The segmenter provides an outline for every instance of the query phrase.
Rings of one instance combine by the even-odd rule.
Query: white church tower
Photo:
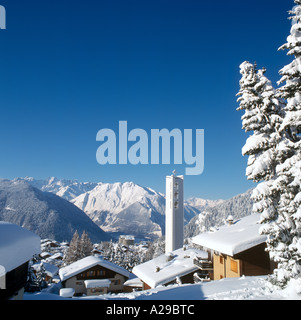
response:
[[[166,177],[166,210],[165,217],[166,221],[165,232],[165,252],[167,253],[183,247],[184,235],[184,187],[183,189],[184,176],[176,176],[174,170],[174,174]]]

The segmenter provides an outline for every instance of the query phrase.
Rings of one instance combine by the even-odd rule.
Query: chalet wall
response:
[[[268,252],[265,251],[266,245],[267,244],[263,243],[239,254],[237,258],[244,262],[243,263],[242,274],[246,276],[266,275],[272,273],[273,270],[272,265],[269,256]]]
[[[239,254],[232,257],[226,255],[222,255],[214,254],[213,258],[214,274],[214,280],[218,280],[222,278],[229,277],[241,277],[242,275],[249,276],[266,275],[272,273],[273,269],[269,256],[269,254],[265,251],[266,245],[265,243],[259,245],[249,249]]]
[[[225,255],[220,255],[214,254],[213,263],[214,269],[213,274],[214,272],[214,280],[217,280],[228,277],[240,277],[242,274],[242,261],[239,259],[235,259],[232,257]]]
[[[242,274],[242,264],[241,260],[232,258],[233,257],[227,256],[225,260],[226,260],[226,273],[227,271],[226,277],[240,277]]]
[[[181,277],[181,282],[184,284],[194,283],[194,279],[193,274],[197,271],[195,271],[193,272]]]
[[[142,281],[143,287],[142,285],[142,290],[148,290],[152,288],[147,284],[148,283],[143,282]]]
[[[84,285],[84,280],[78,280],[76,276],[75,276],[73,277],[72,277],[63,282],[63,286],[66,288],[74,288],[75,292],[75,295],[85,294],[86,292],[85,283]]]
[[[106,294],[108,292],[108,288],[104,287],[100,288],[89,288],[86,290],[86,294],[87,296],[94,295]]]
[[[128,279],[121,275],[116,273],[114,278],[109,278],[110,281],[111,279],[111,284],[108,290],[108,291],[117,293],[118,292],[122,292],[123,290],[123,283]]]
[[[77,275],[77,279],[79,280],[98,279],[103,279],[114,278],[116,272],[106,268],[99,265],[94,266],[78,274]]]
[[[123,292],[130,293],[134,291],[139,291],[143,290],[143,282],[141,287],[140,285],[138,286],[123,286]]]
[[[224,278],[225,276],[226,271],[225,270],[225,261],[224,257],[220,255],[214,254],[213,257],[213,268],[214,268],[213,272],[214,280],[218,280]]]

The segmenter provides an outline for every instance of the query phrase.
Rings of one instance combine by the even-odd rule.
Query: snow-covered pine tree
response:
[[[40,286],[39,281],[38,281],[36,276],[32,267],[32,262],[31,260],[28,266],[27,280],[25,286],[25,292],[31,292],[40,291]]]
[[[270,81],[264,76],[265,68],[257,71],[256,66],[246,61],[240,65],[240,72],[242,76],[240,83],[240,89],[237,95],[239,96],[238,101],[241,105],[236,109],[246,111],[242,117],[242,128],[247,132],[254,132],[247,140],[245,145],[242,150],[242,155],[249,155],[246,172],[247,179],[257,182],[264,180],[268,180],[274,177],[276,161],[275,147],[279,139],[279,135],[278,131],[282,120],[281,105],[275,95],[275,91]]]
[[[240,65],[240,72],[242,76],[240,83],[240,88],[238,101],[241,105],[236,109],[246,111],[242,117],[243,129],[247,132],[254,132],[247,140],[245,145],[242,150],[242,155],[249,155],[246,173],[248,179],[258,183],[252,194],[253,203],[253,211],[261,214],[261,222],[263,225],[260,232],[268,236],[267,243],[267,250],[269,251],[271,258],[275,258],[275,247],[282,242],[280,232],[274,232],[277,230],[278,210],[278,204],[280,196],[280,190],[275,187],[275,182],[277,178],[276,167],[279,162],[277,146],[282,137],[279,132],[283,117],[282,104],[276,96],[276,92],[271,83],[264,75],[265,69],[257,70],[254,65],[246,61]]]
[[[242,155],[249,155],[246,173],[247,178],[256,182],[271,180],[275,175],[275,168],[277,161],[276,146],[280,138],[279,132],[279,128],[282,121],[282,117],[281,104],[275,95],[275,91],[270,81],[264,76],[265,68],[257,71],[256,66],[246,61],[240,65],[240,72],[242,76],[240,83],[240,89],[237,95],[239,96],[238,101],[241,105],[236,109],[246,111],[242,117],[242,128],[247,132],[253,131],[253,134],[247,139],[246,143],[242,149]]]
[[[29,262],[28,267],[27,280],[25,286],[25,292],[31,292],[40,291],[45,288],[47,287],[47,282],[45,281],[46,273],[45,268],[42,262],[40,263],[39,268],[33,269],[33,264],[34,264],[39,260],[35,259],[38,257],[35,257]]]
[[[112,253],[113,247],[112,239],[108,242],[109,241],[104,241],[102,242],[98,245],[98,249],[101,250],[102,254],[102,257],[106,260],[110,261],[111,251]]]
[[[64,259],[65,264],[68,265],[80,259],[81,258],[80,239],[77,229],[74,233],[68,249],[66,255]]]
[[[86,231],[83,231],[82,235],[80,239],[80,257],[83,258],[91,255],[92,253],[93,248],[93,244],[92,244],[90,239]]]
[[[279,73],[282,77],[278,83],[284,85],[278,89],[279,95],[287,101],[285,109],[285,117],[283,121],[282,127],[288,134],[291,141],[296,142],[300,141],[301,125],[301,52],[301,0],[294,0],[296,6],[290,11],[292,23],[290,34],[287,38],[287,42],[278,49],[281,50],[289,50],[287,55],[294,57],[294,60],[289,64],[282,68]]]
[[[286,100],[285,115],[280,130],[282,135],[282,139],[278,146],[279,154],[281,164],[277,166],[277,186],[281,191],[281,196],[278,211],[281,218],[278,221],[277,232],[282,229],[282,243],[277,246],[275,250],[275,258],[278,263],[278,267],[276,271],[276,283],[284,287],[290,279],[300,276],[301,272],[301,169],[301,101],[301,0],[294,0],[296,6],[290,11],[292,23],[291,31],[286,43],[278,49],[281,50],[288,50],[288,54],[294,58],[292,62],[281,69],[279,73],[282,76],[278,84],[283,86],[278,89],[278,93],[281,98]]]
[[[125,268],[126,264],[125,257],[125,253],[123,249],[121,244],[119,243],[117,243],[114,247],[114,252],[113,263],[115,263],[120,266],[124,268]]]
[[[47,287],[47,282],[45,280],[47,273],[46,275],[46,271],[43,263],[41,262],[39,267],[37,271],[36,269],[36,278],[39,284],[40,289],[48,288]]]

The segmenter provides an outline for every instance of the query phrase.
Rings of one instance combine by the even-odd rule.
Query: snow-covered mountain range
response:
[[[48,238],[60,241],[70,241],[76,229],[80,234],[85,230],[89,235],[91,240],[97,242],[108,240],[110,239],[106,233],[100,228],[80,209],[68,201],[52,193],[42,191],[26,182],[19,179],[13,181],[9,180],[0,179],[0,220],[14,223],[34,232],[42,238]]]
[[[103,230],[112,234],[132,234],[139,238],[147,238],[154,239],[164,235],[165,229],[165,195],[147,187],[140,186],[132,182],[118,183],[101,183],[80,182],[73,180],[60,180],[53,177],[43,180],[37,180],[33,178],[28,177],[24,178],[18,178],[14,181],[24,181],[37,188],[44,191],[53,193],[69,201],[86,213],[89,218],[99,226]],[[213,204],[205,200],[201,203],[194,199],[185,203],[185,223],[188,223],[191,219],[201,212],[201,209]]]
[[[195,236],[201,232],[207,231],[213,227],[218,227],[225,224],[228,216],[232,215],[235,220],[251,214],[252,212],[253,203],[251,199],[252,189],[226,200],[219,201],[211,206],[207,206],[200,214],[192,218],[189,222],[185,227],[184,234],[186,238],[190,237]]]
[[[53,177],[46,179],[35,179],[31,177],[27,177],[23,178],[17,178],[13,181],[25,181],[34,187],[42,191],[49,192],[53,193],[69,201],[75,198],[81,194],[85,192],[89,191],[96,187],[97,183],[87,182],[79,182],[76,180],[56,179],[58,178]]]
[[[67,200],[86,213],[89,218],[103,230],[111,234],[132,234],[139,238],[146,238],[155,239],[165,234],[165,195],[150,188],[146,187],[140,186],[132,182],[119,183],[103,183],[79,182],[75,180],[61,180],[53,177],[43,180],[38,180],[26,177],[27,178],[18,178],[13,181],[24,181],[44,192],[50,192]],[[208,227],[225,219],[225,215],[231,214],[236,217],[250,214],[251,203],[250,196],[250,191],[229,200],[209,200],[198,198],[190,198],[185,201],[184,206],[185,232],[187,236],[194,234]]]
[[[132,234],[138,237],[143,237],[148,236],[153,239],[162,235],[162,227],[164,230],[165,214],[164,216],[165,206],[165,200],[164,195],[149,188],[140,186],[131,182],[123,183],[99,183],[95,188],[76,197],[70,201],[82,210],[98,225],[107,232],[116,232]]]

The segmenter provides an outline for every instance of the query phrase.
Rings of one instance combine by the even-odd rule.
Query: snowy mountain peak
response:
[[[55,194],[69,201],[74,198],[83,193],[93,189],[98,183],[84,182],[79,182],[76,180],[59,179],[55,177],[49,177],[51,178],[37,180],[31,177],[26,177],[24,178],[17,178],[13,181],[20,181],[22,180],[27,182],[31,185],[43,191],[50,192]]]
[[[95,188],[85,193],[80,195],[71,201],[75,204],[88,212],[93,211],[99,209],[106,210],[114,212],[118,212],[119,209],[123,209],[125,205],[128,205],[146,198],[160,196],[160,194],[152,190],[145,187],[142,187],[132,182],[128,182],[122,183],[118,182],[113,184],[107,183],[98,183]],[[87,199],[87,195],[92,201],[87,202],[83,203],[82,199]]]

